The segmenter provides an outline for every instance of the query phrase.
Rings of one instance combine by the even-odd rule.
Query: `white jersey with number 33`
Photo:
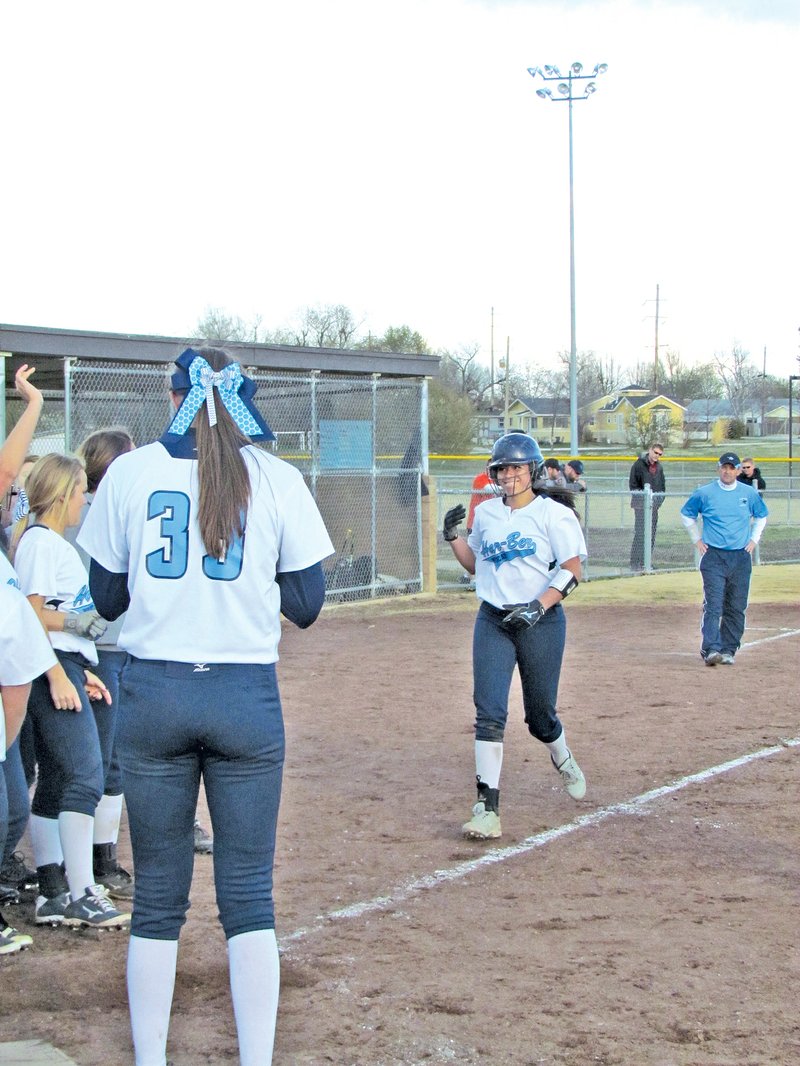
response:
[[[275,581],[276,573],[299,571],[325,559],[334,549],[314,501],[297,468],[253,446],[242,449],[250,474],[252,492],[244,537],[235,543],[222,561],[206,554],[197,521],[197,460],[172,457],[162,443],[156,442],[119,457],[113,462],[100,485],[77,541],[108,572],[127,573],[130,603],[118,644],[137,658],[199,663],[272,663],[278,660],[280,590]]]

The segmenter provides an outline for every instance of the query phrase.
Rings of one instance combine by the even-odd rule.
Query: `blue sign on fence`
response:
[[[320,464],[321,469],[371,469],[373,460],[372,423],[368,420],[321,420],[319,422]]]

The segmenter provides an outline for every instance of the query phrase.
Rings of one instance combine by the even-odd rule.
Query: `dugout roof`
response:
[[[58,389],[63,387],[63,359],[68,358],[109,362],[166,364],[174,360],[186,346],[200,343],[198,339],[96,332],[0,324],[0,352],[15,357],[6,361],[6,389],[13,389],[14,375],[20,362],[35,363],[37,370],[35,381],[39,389]],[[398,377],[436,377],[439,373],[439,356],[265,344],[226,343],[224,347],[236,355],[243,366],[282,371],[321,371],[351,376],[376,374]]]

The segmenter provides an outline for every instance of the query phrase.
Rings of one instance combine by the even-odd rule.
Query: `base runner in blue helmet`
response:
[[[464,516],[464,506],[453,507],[445,514],[443,534],[461,566],[476,577],[476,595],[481,602],[474,627],[473,656],[477,801],[462,831],[467,838],[482,840],[500,838],[499,788],[510,685],[515,666],[519,668],[526,725],[532,736],[547,746],[552,763],[569,795],[577,801],[585,796],[586,780],[567,744],[565,733],[555,707],[566,634],[566,618],[560,602],[577,587],[588,551],[570,493],[544,487],[543,457],[536,441],[523,432],[509,432],[496,441],[486,470],[500,493],[476,509],[473,529],[466,540],[457,533]]]

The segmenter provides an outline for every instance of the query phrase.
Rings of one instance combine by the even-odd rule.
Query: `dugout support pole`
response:
[[[437,480],[434,476],[422,474],[422,479],[428,488],[428,495],[422,496],[421,501],[422,555],[423,570],[422,568],[423,592],[433,594],[437,593],[437,546],[438,524]]]

